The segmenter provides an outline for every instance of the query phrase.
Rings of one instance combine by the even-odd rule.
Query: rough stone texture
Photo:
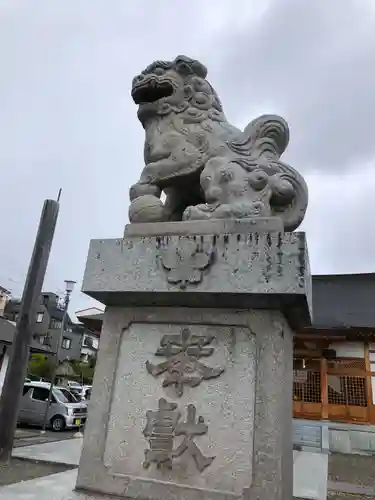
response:
[[[282,321],[273,319],[271,310],[257,316],[257,320],[252,323],[252,330],[255,334],[257,339],[257,364],[256,401],[253,467],[253,483],[245,498],[250,500],[254,498],[265,499],[270,498],[284,500],[292,498],[293,490],[293,466],[292,459],[293,455],[292,432],[292,383],[293,335],[291,331]]]
[[[77,483],[78,488],[120,495],[125,497],[164,500],[185,499],[226,500],[240,498],[244,489],[245,498],[284,500],[292,498],[292,440],[289,430],[291,419],[291,377],[287,372],[291,370],[292,346],[292,333],[282,314],[276,311],[253,311],[209,310],[170,308],[134,308],[108,307],[106,311],[88,421]],[[208,434],[195,439],[205,456],[215,456],[214,462],[202,473],[198,472],[193,461],[185,456],[172,471],[162,472],[152,467],[143,470],[142,463],[147,443],[142,433],[145,423],[146,411],[155,407],[160,396],[176,402],[182,407],[188,403],[194,403],[208,426]],[[173,398],[173,393],[163,390],[161,380],[147,373],[144,363],[152,357],[160,342],[161,334],[178,333],[181,326],[187,326],[197,334],[216,333],[215,353],[205,363],[211,366],[224,365],[226,370],[218,379],[203,381],[199,387],[188,387],[181,398]],[[255,380],[257,393],[255,397]]]
[[[107,305],[167,306],[256,308],[277,309],[282,310],[293,328],[309,325],[311,318],[311,281],[305,233],[274,233],[262,233],[189,236],[130,237],[125,239],[97,240],[91,241],[82,290],[85,293]],[[202,263],[204,255],[209,256],[209,260]]]
[[[138,116],[145,130],[144,167],[139,180],[130,190],[129,218],[131,222],[148,222],[178,220],[228,219],[233,218],[278,216],[282,218],[285,230],[292,231],[302,222],[307,208],[308,196],[307,187],[301,175],[279,159],[289,143],[289,128],[284,119],[275,115],[260,116],[249,123],[243,132],[228,123],[219,98],[212,86],[206,79],[207,70],[201,62],[179,55],[174,61],[155,61],[133,79],[132,97],[139,106]],[[167,199],[164,204],[159,200],[163,189]]]

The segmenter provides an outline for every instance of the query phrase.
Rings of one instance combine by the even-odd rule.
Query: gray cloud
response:
[[[241,109],[247,109],[252,115],[252,109],[268,108],[284,115],[290,124],[292,136],[288,156],[307,169],[316,169],[322,171],[335,169],[339,172],[358,162],[366,161],[375,154],[375,142],[373,138],[373,118],[375,111],[375,70],[371,61],[375,61],[375,11],[370,1],[359,2],[354,0],[346,0],[344,9],[341,0],[333,0],[329,2],[301,2],[297,0],[273,0],[255,29],[232,32],[227,32],[225,40],[227,49],[222,62],[220,76],[225,94],[229,96],[232,88],[236,87],[236,100],[230,101],[230,113],[238,117]],[[238,101],[242,101],[242,108],[237,105]],[[241,116],[243,122],[247,116]]]
[[[172,58],[180,53],[199,58],[209,67],[209,77],[221,96],[229,119],[239,125],[244,125],[257,114],[264,112],[280,113],[290,122],[291,144],[285,157],[294,166],[309,176],[311,202],[304,229],[308,232],[313,271],[329,272],[370,271],[374,268],[371,247],[361,228],[371,224],[372,166],[375,144],[372,138],[372,117],[375,111],[375,69],[375,24],[372,0],[347,0],[344,7],[340,0],[309,2],[290,0],[272,0],[261,2],[245,0],[206,2],[195,0],[176,6],[168,1],[155,3],[148,0],[140,2],[81,0],[72,8],[65,2],[38,2],[31,0],[3,0],[0,12],[0,58],[2,65],[0,84],[0,182],[2,206],[7,208],[0,246],[0,283],[18,294],[21,290],[31,252],[43,198],[56,196],[59,188],[63,188],[61,210],[45,287],[51,290],[61,290],[65,278],[81,280],[90,237],[119,237],[127,220],[128,188],[138,178],[143,162],[143,131],[136,118],[136,110],[129,93],[132,76],[153,60]],[[89,301],[75,292],[73,306],[84,307]],[[349,215],[352,235],[348,245],[347,236]],[[367,169],[366,176],[358,177],[364,163]],[[333,219],[332,227],[326,230],[329,217]],[[364,247],[358,260],[358,246]]]
[[[375,190],[375,178],[372,165],[363,165],[361,171],[348,172],[340,176],[332,174],[323,176],[318,173],[307,176],[310,192],[310,203],[306,218],[301,227],[307,234],[313,272],[318,274],[364,272],[373,272],[375,267],[374,249],[375,243],[371,229],[373,225],[372,201]]]

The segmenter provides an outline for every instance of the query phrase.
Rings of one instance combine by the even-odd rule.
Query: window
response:
[[[37,315],[36,322],[38,323],[42,323],[44,314],[42,311],[42,313],[38,313]]]
[[[293,361],[293,400],[305,403],[321,403],[321,381],[320,360],[308,359],[303,360],[296,357]]]
[[[33,388],[32,399],[39,401],[45,401],[48,399],[49,391],[47,388],[39,387],[35,387]]]
[[[81,361],[85,363],[87,363],[89,359],[89,355],[86,353],[81,353],[80,358]]]
[[[328,403],[336,405],[355,406],[367,407],[366,390],[366,377],[343,375],[328,375]]]
[[[29,392],[31,388],[30,386],[24,386],[23,391],[23,396]]]
[[[74,394],[73,394],[69,391],[63,388],[58,388],[60,389],[54,388],[54,393],[57,399],[62,402],[65,403],[74,403],[79,402],[78,398],[76,398]]]
[[[328,399],[328,404],[349,407],[347,406],[367,407],[366,386],[366,369],[364,359],[354,359],[337,359],[329,361],[327,367]]]
[[[47,334],[48,335],[44,336],[43,341],[41,343],[44,345],[51,347],[51,337]]]
[[[93,339],[91,337],[87,336],[84,338],[83,345],[89,347],[93,347]]]
[[[61,345],[63,349],[70,349],[71,347],[71,339],[70,339],[66,337],[64,337],[62,341],[62,345]]]
[[[50,327],[53,329],[60,329],[62,325],[62,323],[61,321],[54,318],[52,318],[51,321]]]

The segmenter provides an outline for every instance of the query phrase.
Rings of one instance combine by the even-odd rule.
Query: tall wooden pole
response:
[[[35,324],[37,311],[55,230],[59,208],[59,202],[52,200],[45,200],[24,288],[19,316],[13,341],[10,360],[6,374],[0,400],[0,463],[9,463],[11,455],[17,422],[18,411],[28,365],[29,353],[29,348]]]

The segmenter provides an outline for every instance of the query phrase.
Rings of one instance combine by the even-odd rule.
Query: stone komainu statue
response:
[[[155,61],[133,79],[132,98],[138,106],[138,117],[145,129],[144,166],[139,182],[131,187],[129,217],[131,222],[144,222],[261,217],[277,216],[282,218],[286,231],[294,231],[302,221],[307,208],[308,196],[307,186],[301,175],[288,165],[280,161],[280,157],[286,148],[289,140],[288,124],[281,117],[274,115],[263,115],[250,122],[243,132],[233,126],[226,120],[220,100],[210,83],[206,80],[207,68],[199,62],[184,56],[179,56],[173,61]],[[163,190],[166,196],[163,204],[160,198]]]

